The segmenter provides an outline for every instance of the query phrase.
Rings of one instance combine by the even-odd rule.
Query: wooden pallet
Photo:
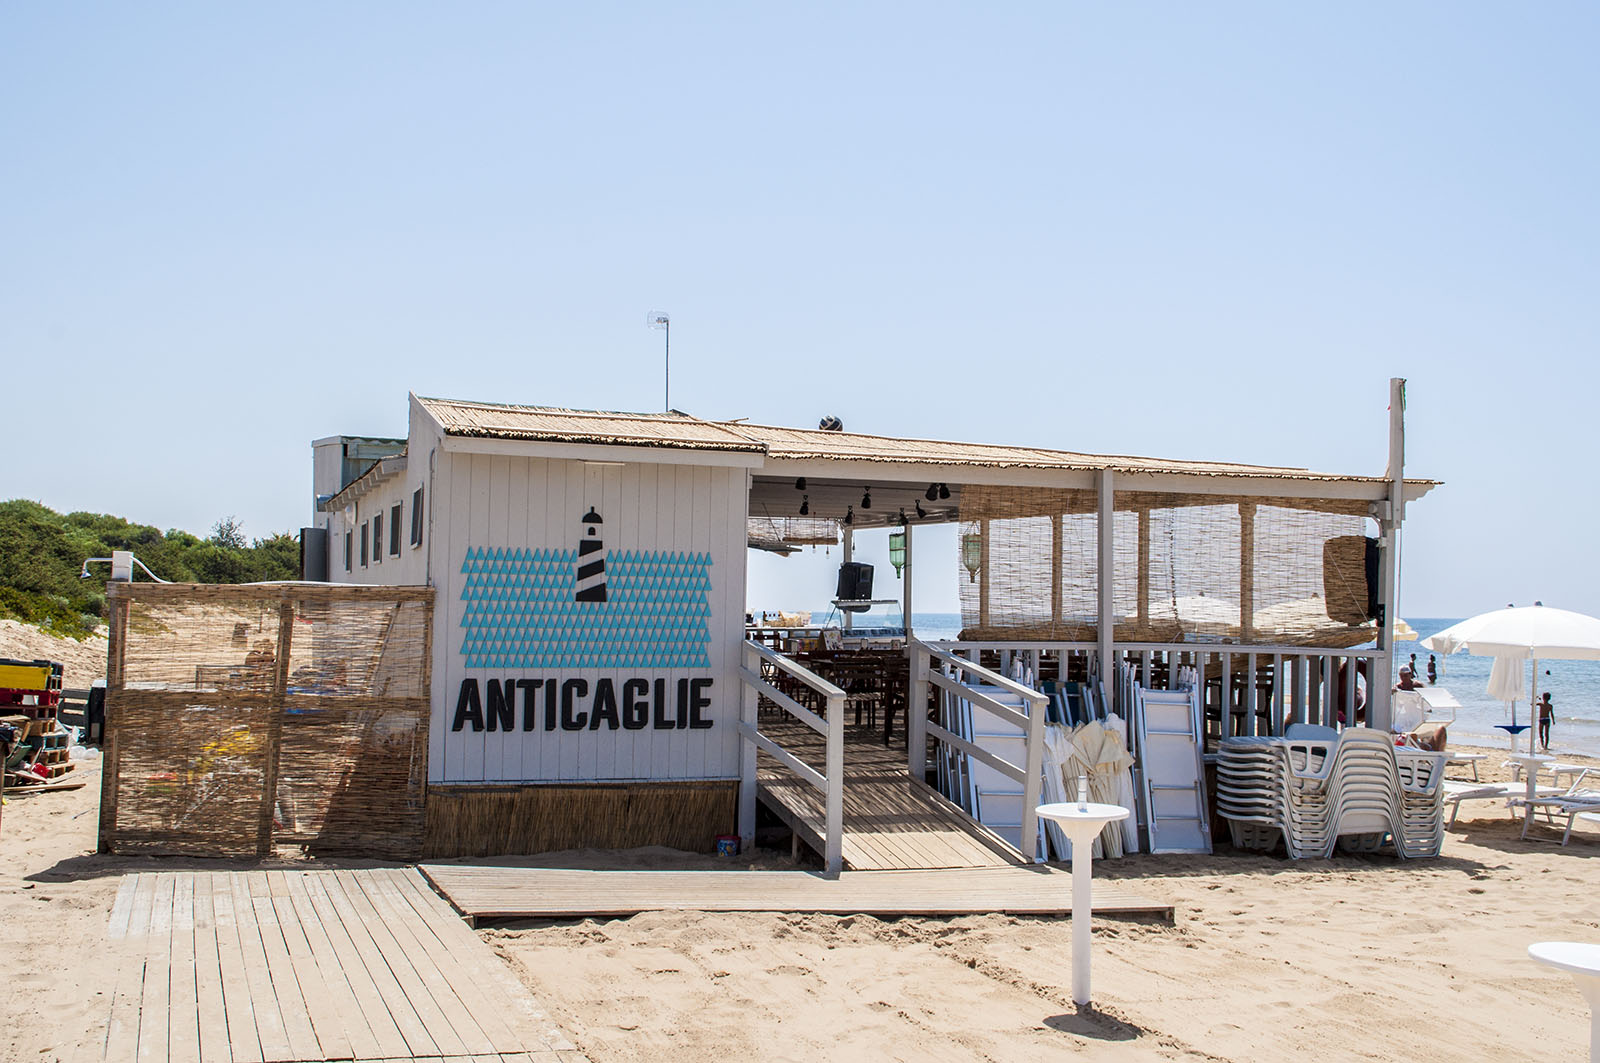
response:
[[[806,872],[727,871],[603,871],[425,863],[420,869],[469,921],[532,918],[619,917],[655,910],[796,912],[843,914],[943,916],[995,913],[1065,916],[1071,909],[1071,873],[1041,866],[954,870],[846,872],[837,876]],[[1141,916],[1172,920],[1174,906],[1139,896],[1118,882],[1093,882],[1093,915]]]
[[[85,1038],[79,1058],[118,1061],[172,1060],[187,1063],[272,1063],[292,1061],[421,1059],[502,1063],[578,1063],[585,1059],[552,1023],[510,971],[412,870],[376,868],[345,871],[149,872],[126,875],[109,920],[107,951],[115,975],[109,1005]]]

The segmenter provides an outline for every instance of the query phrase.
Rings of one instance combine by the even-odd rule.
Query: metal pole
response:
[[[1099,658],[1098,678],[1109,686],[1115,683],[1116,673],[1113,666],[1114,642],[1114,575],[1115,571],[1114,502],[1113,472],[1109,469],[1100,470],[1098,488],[1097,546],[1098,564],[1097,650]],[[1117,706],[1117,712],[1125,714],[1130,710],[1124,706]]]
[[[665,361],[664,408],[667,412],[671,410],[670,399],[670,319],[664,324],[665,347]]]
[[[1072,837],[1071,875],[1072,879],[1072,993],[1075,1004],[1088,1005],[1091,999],[1092,887],[1092,858],[1093,834],[1079,832]]]

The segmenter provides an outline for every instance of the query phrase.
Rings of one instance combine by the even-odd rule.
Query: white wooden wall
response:
[[[747,472],[741,468],[635,463],[603,466],[570,460],[441,451],[434,474],[432,573],[437,586],[429,772],[432,783],[624,780],[737,779],[738,775],[739,660],[744,631]],[[606,550],[705,553],[710,555],[710,667],[652,669],[644,667],[538,669],[469,667],[463,652],[463,563],[470,548],[576,550],[583,516],[592,507],[601,513]],[[626,678],[666,679],[671,692],[679,678],[711,677],[710,729],[545,731],[522,731],[523,704],[519,693],[516,730],[451,731],[462,679],[476,677],[487,708],[488,679],[586,679],[592,697],[599,678],[612,677],[620,699]],[[413,462],[425,467],[427,459],[413,452]]]
[[[346,518],[344,509],[320,515],[329,530],[329,582],[377,585],[422,585],[427,583],[428,520],[427,457],[426,451],[420,468],[413,466],[364,495],[353,504],[353,521]],[[384,541],[381,559],[375,559],[370,552],[367,565],[363,566],[360,559],[360,537],[362,524],[368,525],[370,551],[372,517],[382,514]],[[410,542],[413,497],[417,487],[424,487],[423,542],[415,547]],[[387,551],[393,507],[401,505],[400,551],[397,557]],[[347,572],[344,566],[344,533],[352,530],[351,567]]]

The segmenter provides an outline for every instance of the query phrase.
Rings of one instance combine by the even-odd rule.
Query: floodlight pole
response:
[[[647,325],[651,328],[658,328],[664,331],[665,337],[664,393],[664,411],[670,411],[670,315],[664,311],[650,311],[647,316]]]

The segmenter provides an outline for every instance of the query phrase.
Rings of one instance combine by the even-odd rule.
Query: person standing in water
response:
[[[1538,711],[1538,739],[1542,750],[1548,752],[1550,744],[1550,734],[1554,716],[1551,695],[1546,690],[1541,696],[1541,700],[1536,703]]]
[[[1437,677],[1437,669],[1435,655],[1430,653],[1426,674],[1429,685],[1436,685]]]

